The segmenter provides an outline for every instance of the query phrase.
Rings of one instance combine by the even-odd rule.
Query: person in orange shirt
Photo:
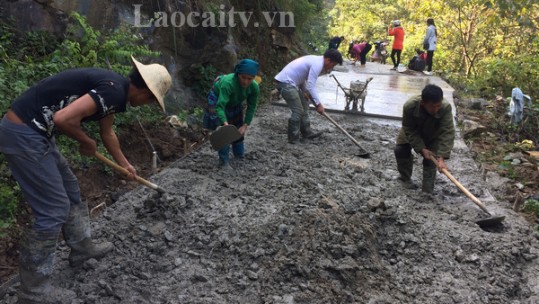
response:
[[[396,21],[392,21],[388,30],[388,36],[394,36],[392,47],[391,57],[394,67],[390,70],[396,70],[401,60],[401,54],[402,52],[405,33],[403,28],[399,20],[394,20]]]

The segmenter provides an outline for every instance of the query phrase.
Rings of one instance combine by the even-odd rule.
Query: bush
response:
[[[539,216],[539,200],[531,199],[529,199],[524,202],[524,206],[523,209],[524,211],[533,213],[535,216]]]

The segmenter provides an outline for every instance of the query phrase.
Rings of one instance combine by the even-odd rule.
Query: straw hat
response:
[[[136,60],[132,55],[131,58],[133,63],[138,71],[142,77],[147,86],[156,98],[164,112],[165,111],[164,98],[165,95],[171,87],[172,81],[170,74],[164,66],[159,64],[151,64],[145,65]]]

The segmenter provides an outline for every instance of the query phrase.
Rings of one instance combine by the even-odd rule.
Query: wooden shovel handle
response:
[[[459,182],[453,176],[447,169],[444,168],[440,171],[444,174],[470,199],[485,212],[490,215],[492,215],[491,214],[483,203],[476,197],[466,188]],[[438,163],[436,159],[431,155],[430,154],[429,159],[435,163],[436,167],[438,167]]]
[[[123,174],[127,176],[131,174],[129,171],[110,160],[98,152],[96,152],[95,155],[98,159],[110,167]],[[136,176],[136,180],[137,182],[146,186],[159,192],[164,193],[165,191],[157,185],[153,183],[138,176]]]
[[[324,112],[321,114],[325,117],[332,123],[340,130],[350,139],[361,149],[361,153],[366,154],[364,155],[369,154],[352,135],[351,135],[343,128],[332,118],[325,112]]]

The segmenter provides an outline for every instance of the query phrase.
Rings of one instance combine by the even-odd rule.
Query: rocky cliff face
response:
[[[175,82],[174,88],[175,100],[181,100],[183,105],[191,106],[204,101],[194,93],[191,87],[203,78],[214,75],[201,75],[205,72],[220,73],[230,73],[238,59],[249,57],[259,61],[261,65],[261,72],[268,84],[276,70],[298,53],[289,51],[295,48],[292,39],[295,29],[291,24],[290,16],[279,12],[275,6],[263,13],[258,2],[226,4],[222,1],[140,0],[135,4],[127,0],[106,1],[84,0],[9,0],[0,2],[0,19],[12,19],[21,31],[45,30],[61,36],[65,31],[69,14],[75,11],[86,17],[89,24],[101,31],[114,29],[125,23],[140,29],[151,49],[158,50],[163,54],[162,60],[174,76]]]

